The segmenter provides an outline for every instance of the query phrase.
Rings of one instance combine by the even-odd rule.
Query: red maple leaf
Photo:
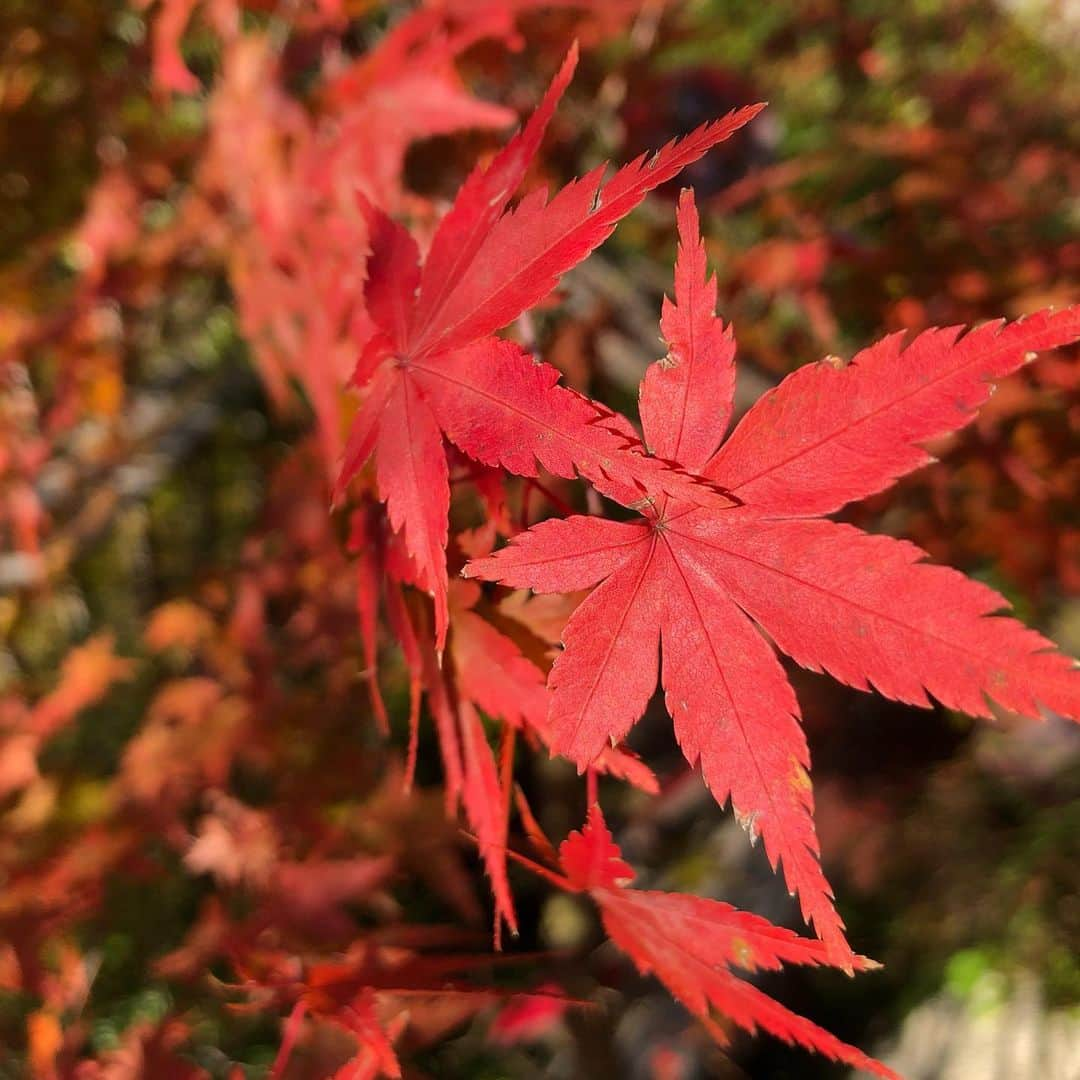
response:
[[[545,592],[572,591],[600,583],[569,619],[549,681],[551,745],[585,769],[612,739],[622,739],[644,710],[657,684],[663,642],[662,686],[680,745],[719,801],[728,799],[752,836],[761,835],[773,867],[781,860],[788,885],[837,963],[851,960],[819,861],[807,748],[796,699],[776,655],[754,623],[799,664],[906,703],[929,706],[928,692],[948,707],[989,717],[988,699],[1026,716],[1037,716],[1040,705],[1080,719],[1080,670],[1038,633],[993,613],[1009,606],[1002,596],[948,568],[921,565],[925,553],[908,543],[813,517],[880,490],[929,459],[920,443],[966,424],[991,391],[987,380],[1019,368],[1029,353],[1080,338],[1080,307],[982,327],[961,338],[959,328],[925,331],[903,350],[897,334],[860,353],[847,367],[824,363],[800,369],[758,401],[719,450],[732,408],[734,339],[715,316],[716,282],[708,281],[693,196],[687,191],[679,204],[680,247],[674,304],[665,302],[661,325],[670,352],[648,370],[639,394],[645,439],[652,451],[717,481],[742,502],[736,509],[701,508],[660,496],[635,523],[580,517],[545,522],[516,537],[494,556],[469,562],[463,573]],[[607,484],[607,493],[631,506],[637,493]]]
[[[367,391],[349,437],[338,489],[374,454],[378,489],[394,529],[403,532],[421,584],[435,599],[437,647],[443,648],[448,622],[445,552],[450,493],[443,436],[479,462],[521,475],[536,475],[540,467],[559,476],[618,482],[643,493],[668,493],[690,502],[728,502],[714,488],[643,452],[628,423],[557,383],[560,374],[516,344],[492,335],[552,292],[562,274],[584,259],[647,194],[751,119],[761,107],[744,108],[622,168],[604,185],[604,165],[567,185],[549,201],[545,188],[529,193],[511,212],[505,210],[535,153],[576,62],[576,48],[571,51],[533,117],[486,168],[474,170],[436,231],[423,266],[413,236],[380,211],[366,204],[371,246],[366,293],[368,312],[376,330],[363,349],[353,382]]]
[[[543,672],[524,656],[516,644],[473,610],[480,593],[477,584],[457,580],[449,584],[450,626],[447,660],[440,668],[427,634],[413,640],[420,640],[429,705],[435,723],[444,767],[448,806],[454,807],[460,797],[467,822],[475,837],[490,880],[495,908],[495,945],[501,948],[501,928],[503,921],[516,936],[517,924],[506,868],[510,791],[487,739],[480,712],[503,723],[501,760],[513,759],[513,733],[519,730],[546,743],[550,739]],[[598,771],[614,775],[652,794],[658,790],[655,776],[642,762],[625,750],[606,745],[594,764]],[[412,725],[407,770],[412,770],[416,755],[417,731]]]
[[[337,122],[332,139],[327,141],[325,167],[336,177],[359,178],[368,197],[386,207],[401,201],[405,156],[411,142],[468,129],[506,129],[517,119],[514,111],[468,94],[452,61],[483,32],[453,37],[441,32],[442,16],[422,11],[413,13],[386,34],[377,48],[359,58],[344,71],[329,81],[320,95]]]
[[[473,609],[480,595],[478,584],[459,580],[450,583],[451,630],[449,652],[455,687],[459,698],[470,702],[484,713],[547,744],[551,738],[548,720],[548,699],[543,672],[521,652],[517,644]],[[604,747],[593,764],[599,772],[616,776],[650,794],[658,792],[657,780],[652,771],[627,750],[609,745]]]
[[[834,1059],[887,1078],[897,1078],[890,1069],[789,1010],[735,973],[736,968],[748,974],[779,970],[786,964],[823,966],[831,963],[827,947],[723,902],[695,896],[628,888],[635,876],[614,841],[598,805],[593,804],[583,830],[571,833],[559,848],[558,857],[564,876],[517,857],[567,892],[587,892],[600,908],[604,929],[611,941],[627,954],[641,973],[653,973],[721,1044],[727,1041],[723,1028],[712,1018],[715,1010],[752,1035],[760,1028],[788,1043],[797,1043]],[[877,966],[863,957],[852,956],[851,967],[864,970]]]

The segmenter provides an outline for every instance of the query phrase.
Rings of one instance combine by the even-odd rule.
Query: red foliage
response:
[[[1080,308],[1036,316],[1003,330],[987,325],[957,341],[957,331],[923,332],[903,354],[896,336],[839,367],[830,362],[801,369],[763,397],[718,450],[730,416],[734,382],[734,339],[714,315],[715,285],[707,280],[694,202],[689,192],[680,201],[680,253],[674,303],[665,306],[662,327],[670,352],[650,367],[640,390],[645,442],[657,455],[714,479],[740,503],[717,512],[661,497],[646,501],[644,517],[630,524],[580,516],[535,526],[492,557],[471,561],[464,573],[548,593],[599,585],[568,621],[550,680],[553,747],[585,769],[609,740],[621,740],[644,710],[656,686],[663,641],[663,686],[679,743],[721,804],[729,798],[752,838],[761,835],[773,866],[782,860],[788,884],[837,963],[851,959],[818,859],[807,748],[793,691],[769,646],[746,616],[760,622],[778,646],[805,666],[916,705],[928,705],[926,689],[946,705],[977,715],[991,715],[983,695],[1017,712],[1037,717],[1039,704],[1080,718],[1080,679],[1072,664],[1041,636],[1005,619],[986,617],[1008,606],[1004,598],[947,570],[916,565],[924,555],[912,545],[807,518],[874,491],[927,459],[918,443],[968,421],[991,376],[1022,364],[1029,347],[1063,345],[1080,336]],[[608,493],[630,507],[641,507],[637,492],[606,485]]]
[[[101,324],[113,288],[134,308],[192,253],[227,275],[256,365],[276,410],[296,410],[299,388],[314,415],[314,430],[272,474],[262,526],[245,540],[240,568],[156,609],[142,637],[153,693],[82,831],[30,850],[3,843],[7,980],[42,999],[26,1030],[38,1075],[205,1075],[176,1052],[189,1036],[182,1016],[132,1024],[119,1048],[91,1063],[74,1005],[79,996],[46,947],[104,904],[105,878],[122,869],[155,881],[161,857],[143,847],[147,831],[184,870],[215,885],[183,942],[156,962],[163,978],[198,981],[216,961],[228,963],[236,1009],[267,1010],[284,1021],[274,1077],[306,1046],[327,1076],[401,1076],[403,1055],[505,998],[491,1037],[506,1041],[542,1034],[575,1003],[546,981],[531,994],[500,989],[473,933],[404,924],[394,887],[411,878],[471,926],[481,913],[456,835],[460,811],[491,885],[496,949],[519,928],[508,865],[512,807],[545,865],[529,864],[556,887],[593,898],[608,938],[723,1042],[726,1020],[888,1077],[891,1071],[785,1008],[738,974],[822,964],[851,973],[873,966],[849,947],[820,858],[801,709],[773,647],[807,668],[899,701],[992,716],[992,705],[1033,718],[1044,708],[1080,721],[1080,671],[1037,632],[998,614],[1009,605],[993,590],[925,560],[920,547],[822,518],[931,462],[927,444],[970,423],[999,380],[1040,352],[1080,340],[1080,308],[1039,310],[1018,321],[890,335],[852,358],[804,366],[761,397],[723,441],[734,412],[736,337],[720,319],[692,192],[680,197],[675,288],[660,317],[667,350],[640,383],[641,432],[612,408],[559,384],[560,372],[534,357],[523,320],[651,193],[750,122],[762,107],[749,104],[617,169],[605,183],[605,164],[549,194],[541,184],[519,197],[579,60],[575,44],[522,129],[469,174],[448,209],[407,189],[404,160],[412,143],[436,135],[507,128],[516,114],[473,94],[457,67],[476,43],[519,44],[516,16],[535,7],[567,7],[597,35],[625,22],[636,4],[433,1],[400,22],[358,60],[328,47],[312,93],[301,101],[285,53],[256,18],[267,5],[229,0],[162,0],[155,13],[152,68],[159,93],[201,90],[179,47],[193,17],[218,40],[223,58],[206,100],[209,120],[174,226],[149,242],[134,221],[139,204],[166,184],[153,169],[105,173],[76,232],[80,269],[62,317],[9,328],[11,367],[43,340],[63,342],[83,363],[57,380],[50,407],[5,409],[0,521],[37,568],[48,523],[31,485],[51,449],[93,402],[114,414],[121,352]],[[628,887],[633,877],[592,796],[586,824],[554,852],[513,783],[519,748],[568,757],[594,790],[598,772],[655,794],[657,778],[623,743],[660,683],[683,755],[781,870],[817,941],[715,900]],[[16,828],[33,829],[57,791],[38,766],[47,743],[140,668],[99,635],[68,654],[56,684],[0,701],[0,796],[19,799]],[[817,298],[830,244],[815,236],[758,250],[741,269],[765,289],[798,288]],[[316,0],[291,6],[290,31],[307,44],[336,40],[353,6]],[[423,698],[436,733],[443,777],[441,793],[416,784]],[[579,479],[638,518],[574,514],[559,493]],[[270,761],[284,774],[273,800],[256,808],[233,790],[237,773],[265,779]],[[399,748],[388,689],[395,663],[409,691],[406,743]],[[568,600],[505,595],[449,574],[465,575]],[[354,746],[360,680],[375,729]],[[331,499],[349,515],[346,543],[332,514]],[[1008,459],[1018,481],[1037,484],[1022,460]],[[134,263],[136,282],[116,282],[116,267]],[[542,495],[539,525],[522,491]],[[324,1028],[346,1043],[319,1050]],[[335,747],[310,770],[321,740]],[[516,321],[523,341],[497,334]]]
[[[609,832],[598,805],[592,805],[585,828],[570,835],[559,848],[559,860],[566,877],[566,889],[587,891],[599,907],[607,934],[643,972],[655,974],[719,1041],[725,1042],[723,1027],[711,1018],[713,1009],[750,1033],[762,1029],[787,1042],[798,1043],[857,1068],[896,1080],[896,1073],[786,1009],[732,972],[733,967],[747,973],[779,969],[786,964],[819,965],[829,963],[828,952],[820,942],[804,939],[761,918],[717,901],[691,896],[628,888],[634,876]],[[863,957],[852,956],[850,963],[859,969],[875,966]]]

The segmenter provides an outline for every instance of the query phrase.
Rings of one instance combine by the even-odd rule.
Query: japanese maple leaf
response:
[[[225,42],[235,41],[240,24],[241,8],[258,5],[236,0],[135,0],[135,8],[145,10],[155,7],[152,31],[152,78],[154,86],[159,90],[187,94],[196,93],[200,88],[200,82],[187,66],[181,52],[181,42],[197,9],[201,9],[205,20]],[[299,24],[315,28],[341,23],[344,16],[340,0],[314,0],[314,3],[292,5],[291,18]]]
[[[302,1037],[305,1016],[342,1028],[354,1036],[358,1045],[357,1055],[333,1074],[333,1080],[401,1076],[401,1068],[394,1048],[408,1029],[407,1046],[414,1053],[431,1045],[447,1031],[447,1023],[456,1024],[494,1005],[513,1005],[521,1018],[518,1028],[529,1027],[528,1018],[585,1005],[549,983],[527,991],[486,981],[493,966],[493,956],[459,951],[462,943],[472,939],[442,927],[415,925],[398,932],[381,932],[368,937],[360,936],[339,960],[298,965],[286,954],[264,952],[251,970],[240,969],[246,980],[236,988],[258,996],[264,1005],[269,998],[293,1006],[284,1024],[280,1050],[270,1070],[271,1079],[295,1074],[288,1066],[294,1049]],[[432,947],[456,947],[457,951],[418,951]],[[509,964],[521,964],[521,958],[509,958]]]
[[[367,310],[376,329],[362,351],[353,382],[367,389],[346,448],[338,491],[374,453],[378,488],[394,529],[402,531],[422,584],[435,598],[437,647],[443,648],[448,620],[445,562],[449,492],[444,435],[468,456],[519,475],[535,475],[540,467],[565,478],[581,474],[634,487],[640,495],[665,492],[692,502],[728,502],[714,488],[644,453],[628,424],[557,383],[559,374],[514,343],[491,335],[549,294],[562,274],[585,258],[646,195],[752,118],[759,107],[744,108],[622,168],[603,186],[604,165],[564,187],[549,203],[544,188],[530,193],[511,212],[504,212],[534,154],[577,61],[573,48],[533,117],[487,167],[473,172],[437,229],[422,267],[414,238],[380,211],[366,205],[371,245],[366,292]]]
[[[551,739],[548,715],[548,699],[543,672],[522,653],[518,644],[473,609],[481,593],[477,583],[458,580],[450,583],[451,627],[449,653],[454,682],[459,698],[470,702],[487,715],[525,732],[546,744]],[[625,749],[609,745],[603,748],[593,764],[599,772],[617,777],[650,794],[656,794],[659,789],[655,775],[642,761]]]
[[[328,151],[336,177],[355,177],[372,200],[387,207],[398,205],[402,197],[405,156],[411,142],[468,129],[505,129],[517,119],[514,111],[470,95],[454,67],[454,59],[480,35],[447,36],[441,17],[422,11],[412,13],[387,32],[378,45],[329,81],[320,94],[336,124]]]
[[[481,594],[478,584],[459,580],[449,583],[450,627],[447,662],[439,667],[428,636],[414,636],[422,652],[429,707],[436,726],[445,773],[448,808],[454,809],[460,799],[489,876],[495,908],[495,946],[500,947],[503,921],[516,936],[517,925],[506,867],[510,793],[487,739],[480,713],[503,723],[502,754],[504,764],[513,757],[512,733],[519,729],[546,742],[550,739],[543,672],[521,653],[517,645],[473,609]],[[612,746],[605,746],[594,764],[598,771],[619,777],[651,794],[659,790],[654,774],[631,753]],[[411,726],[407,771],[410,776],[415,764],[417,739],[416,726]]]
[[[134,661],[117,657],[114,652],[114,640],[111,634],[105,632],[72,649],[62,661],[58,685],[35,705],[30,716],[29,729],[39,739],[50,738],[81,711],[101,701],[116,681],[129,679],[134,675],[135,667]]]
[[[590,808],[585,828],[568,836],[557,852],[564,877],[530,862],[532,868],[570,892],[587,892],[599,907],[604,928],[611,941],[628,955],[641,973],[653,973],[720,1043],[726,1043],[725,1032],[712,1016],[715,1010],[749,1033],[762,1029],[788,1043],[796,1043],[834,1059],[887,1078],[897,1077],[890,1069],[789,1010],[737,975],[733,968],[748,973],[779,970],[786,964],[823,966],[831,963],[824,943],[806,939],[750,913],[740,911],[725,903],[690,895],[628,888],[634,875],[614,841],[597,804]],[[863,957],[852,957],[853,966],[864,970],[875,965]]]
[[[995,613],[1009,606],[1000,595],[950,569],[920,564],[925,554],[912,544],[813,517],[875,492],[929,460],[921,442],[965,425],[992,390],[986,380],[1012,372],[1034,351],[1080,338],[1080,307],[981,327],[962,337],[958,328],[928,330],[902,351],[900,334],[888,337],[841,367],[827,362],[798,370],[758,401],[719,450],[731,411],[735,340],[714,315],[716,281],[708,280],[692,194],[684,193],[678,212],[681,240],[674,303],[665,302],[661,324],[670,352],[647,371],[639,395],[645,439],[654,452],[715,480],[742,502],[732,510],[703,509],[661,496],[637,522],[613,522],[585,516],[545,522],[518,536],[492,557],[469,562],[463,573],[547,593],[597,586],[569,619],[549,680],[551,745],[584,769],[612,739],[621,739],[644,711],[657,682],[662,642],[662,686],[680,745],[720,803],[728,799],[750,833],[761,836],[773,867],[779,860],[808,920],[839,962],[850,956],[819,860],[806,742],[794,693],[760,625],[778,648],[803,666],[904,702],[928,707],[928,692],[948,707],[989,717],[988,699],[1026,716],[1037,716],[1040,705],[1080,719],[1080,671],[1039,634]],[[630,506],[634,494],[608,485],[607,492]]]

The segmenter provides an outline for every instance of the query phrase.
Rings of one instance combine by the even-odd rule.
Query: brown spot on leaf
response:
[[[737,966],[745,970],[753,970],[756,966],[754,950],[744,938],[736,937],[731,941],[732,955],[732,962]]]
[[[797,791],[810,791],[812,788],[812,781],[807,771],[799,761],[792,756],[791,761],[793,767],[790,781],[793,788]]]

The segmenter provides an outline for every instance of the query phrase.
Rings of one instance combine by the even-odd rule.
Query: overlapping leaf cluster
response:
[[[623,195],[643,163],[634,162],[603,187],[597,172],[548,199],[542,191],[503,216],[511,163],[536,137],[567,77],[565,66],[530,124],[487,169],[473,174],[434,237],[424,269],[406,232],[382,216],[373,224],[367,295],[376,330],[361,359],[355,382],[368,390],[346,452],[345,479],[375,452],[378,489],[393,528],[403,534],[418,584],[434,596],[436,648],[442,648],[448,624],[444,561],[449,495],[440,429],[466,456],[528,476],[539,462],[557,476],[575,469],[611,498],[645,514],[638,524],[585,516],[546,522],[518,536],[501,552],[469,562],[463,573],[542,593],[597,588],[567,622],[548,682],[550,745],[585,769],[626,736],[661,680],[683,751],[721,802],[728,800],[783,872],[834,963],[850,970],[854,961],[819,863],[807,749],[794,694],[758,624],[798,663],[901,701],[928,706],[929,696],[973,715],[990,715],[988,701],[1033,718],[1043,707],[1080,717],[1080,675],[1045,638],[997,614],[1009,606],[1003,597],[951,571],[920,565],[924,554],[909,544],[817,520],[929,461],[922,444],[969,422],[997,379],[1019,368],[1035,352],[1070,343],[1080,336],[1080,309],[1041,312],[1014,324],[924,331],[905,348],[900,334],[887,338],[845,364],[832,360],[801,370],[760,400],[722,447],[734,393],[734,340],[717,318],[692,198],[681,201],[676,301],[665,308],[661,326],[670,352],[649,370],[640,392],[645,459],[715,485],[709,494],[642,471],[632,442],[608,450],[600,467],[577,409],[516,345],[481,338],[548,294],[559,276],[606,235],[612,217],[634,205]],[[493,765],[461,785],[495,885],[497,912],[514,925],[491,822],[477,810],[499,794]],[[657,154],[648,167],[657,185],[688,159],[677,153],[715,129],[708,128]],[[624,427],[596,406],[583,422],[605,438]],[[466,702],[463,759],[470,759],[472,706]]]
[[[637,11],[634,4],[430,3],[399,22],[359,59],[337,53],[303,105],[289,86],[278,24],[260,30],[237,1],[166,0],[153,21],[153,70],[161,93],[200,89],[178,46],[190,20],[213,35],[223,59],[207,103],[208,128],[177,219],[150,254],[131,217],[155,180],[117,168],[102,181],[77,236],[84,261],[65,321],[12,328],[16,358],[44,341],[97,334],[113,289],[135,310],[142,295],[108,278],[125,260],[164,279],[190,248],[228,274],[244,335],[274,407],[287,414],[299,385],[315,417],[315,436],[273,473],[263,530],[248,535],[238,576],[158,609],[143,633],[143,659],[165,671],[93,814],[93,828],[44,853],[4,852],[9,881],[0,917],[16,943],[5,956],[7,980],[42,1000],[27,1022],[29,1048],[41,1075],[66,1075],[85,1054],[89,963],[73,949],[57,964],[46,948],[104,902],[102,878],[146,859],[139,823],[150,818],[168,856],[216,884],[190,931],[156,966],[162,977],[193,984],[209,964],[227,961],[237,1008],[281,1017],[274,1076],[304,1055],[322,1075],[401,1075],[400,1048],[430,1044],[444,1027],[503,1000],[475,935],[399,922],[392,884],[413,878],[468,924],[480,914],[453,836],[460,815],[484,864],[494,901],[495,944],[519,929],[507,861],[515,857],[559,889],[592,897],[609,939],[723,1042],[725,1019],[888,1077],[891,1071],[765,996],[753,976],[789,965],[830,965],[851,974],[872,965],[850,946],[819,856],[808,748],[797,699],[778,657],[898,701],[990,716],[994,707],[1036,719],[1044,710],[1080,720],[1080,674],[1046,638],[1002,614],[1007,602],[989,588],[927,561],[919,547],[826,518],[930,462],[925,444],[969,424],[993,387],[1039,353],[1080,339],[1080,308],[1046,309],[1014,322],[890,335],[845,363],[834,357],[797,369],[734,424],[736,333],[719,318],[693,193],[680,197],[674,291],[659,316],[666,351],[640,382],[639,425],[570,387],[531,349],[530,316],[644,198],[753,120],[762,106],[748,104],[612,171],[602,164],[553,193],[528,179],[579,57],[573,46],[523,128],[469,174],[448,209],[407,190],[405,151],[421,137],[508,127],[515,113],[469,92],[454,65],[477,42],[516,44],[518,15],[547,5],[578,10],[582,28],[602,35]],[[798,901],[812,938],[713,900],[627,887],[632,877],[595,801],[597,773],[655,794],[657,777],[623,742],[659,687],[684,757],[763,849]],[[102,636],[69,655],[56,690],[5,700],[1,792],[18,800],[17,821],[32,824],[59,790],[40,763],[49,743],[138,668]],[[78,419],[86,385],[61,383],[49,414],[11,410],[3,511],[38,586],[56,566],[34,480],[53,437]],[[520,748],[567,757],[588,777],[588,822],[554,851],[513,783]],[[174,1014],[129,1030],[123,1051],[181,1075],[206,1075],[180,1053],[190,1029]],[[345,31],[351,6],[324,0],[291,9],[289,31],[318,43]],[[555,1021],[568,1004],[559,988],[541,984],[506,1007],[501,1030]],[[407,743],[397,755],[381,671],[392,652],[409,688]],[[265,807],[240,795],[283,759],[296,774]],[[359,655],[376,739],[350,743]],[[441,797],[416,782],[431,775],[423,719],[430,718],[441,764]],[[342,744],[336,766],[312,777],[315,740]],[[558,493],[581,480],[592,513],[575,514]],[[540,861],[511,850],[513,808]],[[105,366],[106,390],[121,398],[119,348]],[[319,1043],[329,1026],[349,1049]],[[358,927],[356,908],[380,927]]]

